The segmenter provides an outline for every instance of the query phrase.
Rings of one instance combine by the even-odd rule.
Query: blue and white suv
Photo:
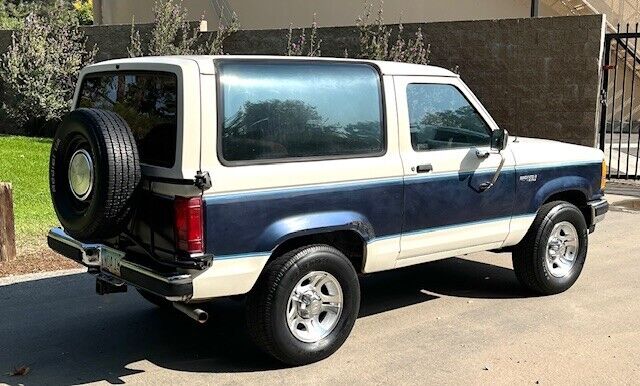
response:
[[[209,315],[198,305],[218,297],[246,295],[248,327],[253,338],[268,353],[288,364],[305,364],[325,358],[337,350],[347,338],[359,313],[360,295],[358,275],[397,268],[477,251],[492,250],[511,251],[517,279],[529,290],[543,295],[565,291],[577,280],[586,259],[588,235],[609,208],[603,197],[605,164],[601,150],[545,140],[507,137],[456,73],[430,66],[361,60],[235,56],[177,56],[115,60],[92,65],[82,71],[75,95],[75,106],[58,129],[51,154],[50,180],[53,202],[62,226],[51,230],[47,240],[52,249],[87,266],[97,277],[97,291],[102,294],[124,291],[130,284],[155,305],[175,308],[203,323]]]

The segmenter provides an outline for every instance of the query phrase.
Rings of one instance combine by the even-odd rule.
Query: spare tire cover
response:
[[[69,235],[79,240],[88,241],[110,238],[120,233],[133,208],[136,195],[141,178],[141,172],[137,147],[131,130],[123,118],[113,111],[81,108],[73,111],[66,116],[57,131],[53,143],[50,158],[50,189],[54,208],[60,222]]]

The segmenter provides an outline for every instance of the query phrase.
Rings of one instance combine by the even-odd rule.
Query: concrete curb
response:
[[[85,268],[75,268],[77,269],[60,270],[56,271],[44,272],[21,275],[13,276],[9,276],[0,278],[0,287],[25,282],[39,280],[48,278],[64,276],[77,274],[86,272],[88,270]]]

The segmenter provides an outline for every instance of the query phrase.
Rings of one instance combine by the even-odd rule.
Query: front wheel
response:
[[[268,354],[285,363],[292,365],[301,365],[316,362],[329,356],[339,349],[350,334],[358,314],[360,302],[360,290],[357,274],[353,266],[344,254],[335,248],[325,245],[316,245],[303,247],[286,253],[269,263],[247,299],[247,321],[249,332],[255,343]]]
[[[570,288],[578,278],[585,262],[588,246],[588,230],[584,216],[577,207],[567,202],[555,201],[542,206],[524,239],[513,251],[513,263],[515,274],[522,285],[529,290],[544,295],[548,295],[563,292]]]

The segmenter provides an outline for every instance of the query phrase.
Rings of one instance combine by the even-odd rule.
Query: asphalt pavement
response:
[[[619,196],[612,198],[619,203],[591,237],[587,263],[580,279],[568,292],[556,296],[532,297],[521,289],[511,269],[510,254],[481,253],[469,255],[362,277],[362,311],[351,335],[341,350],[325,361],[300,368],[286,368],[259,352],[250,342],[243,327],[242,303],[224,299],[210,305],[210,323],[201,326],[177,312],[163,312],[146,303],[135,291],[99,297],[94,293],[95,279],[87,274],[70,274],[0,286],[0,383],[49,385],[91,383],[112,384],[225,384],[264,383],[313,384],[411,383],[430,384],[639,384],[640,376],[640,212]],[[15,367],[29,367],[26,376],[8,376]]]

